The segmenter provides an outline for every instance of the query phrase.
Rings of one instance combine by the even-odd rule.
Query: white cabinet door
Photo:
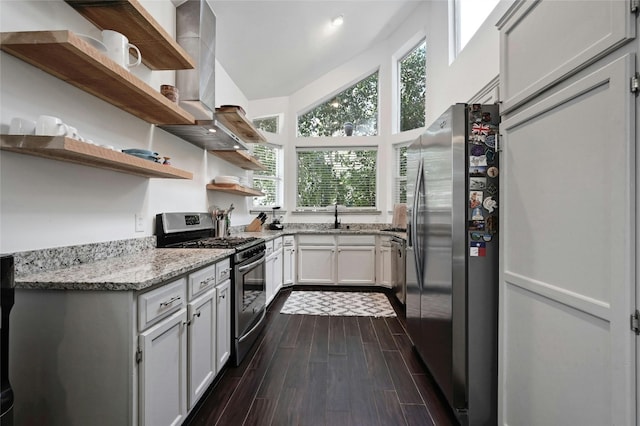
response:
[[[144,426],[169,425],[179,425],[184,421],[187,411],[186,403],[187,387],[187,341],[186,330],[187,310],[184,308],[145,331],[139,334],[139,344],[142,351],[142,359],[139,366],[139,398],[140,424]]]
[[[637,264],[636,241],[637,201],[636,196],[637,174],[635,133],[636,99],[629,87],[636,57],[627,54],[598,69],[594,68],[565,88],[538,99],[528,108],[512,116],[500,125],[505,138],[501,173],[501,215],[500,344],[500,425],[635,425],[636,365],[638,357],[635,334],[630,330],[629,318],[633,311]]]
[[[298,248],[298,284],[335,284],[335,248],[332,246],[322,246],[300,245]]]
[[[274,266],[273,276],[274,284],[274,295],[278,293],[278,291],[282,288],[283,282],[283,258],[284,256],[282,248],[275,253]]]
[[[189,360],[188,367],[188,387],[189,391],[188,398],[188,406],[190,411],[216,376],[216,362],[217,358],[216,349],[216,292],[215,288],[188,304],[187,308],[188,326],[188,356]]]
[[[265,276],[266,299],[267,306],[271,301],[275,293],[275,288],[276,286],[274,278],[274,274],[275,258],[277,257],[273,254],[265,259],[265,271],[266,277]]]
[[[392,250],[390,246],[386,245],[381,245],[377,260],[378,272],[378,282],[377,284],[390,287],[392,284]]]
[[[285,246],[283,252],[283,285],[287,286],[295,284],[296,270],[295,246]]]
[[[501,114],[508,113],[540,92],[581,69],[631,39],[635,37],[636,15],[631,12],[629,2],[617,0],[585,1],[578,2],[568,1],[528,1],[516,2],[514,6],[498,24],[500,31],[500,94],[502,98]]]
[[[216,329],[216,350],[217,356],[216,371],[220,372],[222,368],[230,357],[231,343],[231,280],[226,280],[216,287],[217,304],[216,309],[217,320]]]
[[[375,275],[376,261],[375,246],[338,246],[337,267],[338,284],[364,284],[375,285]]]

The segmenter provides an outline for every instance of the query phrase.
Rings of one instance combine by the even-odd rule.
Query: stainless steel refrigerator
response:
[[[496,148],[499,117],[497,105],[455,104],[439,117],[408,149],[407,179],[408,233],[406,252],[406,277],[407,283],[406,310],[408,333],[417,350],[462,425],[497,425],[497,339],[498,317],[498,208],[499,156]]]

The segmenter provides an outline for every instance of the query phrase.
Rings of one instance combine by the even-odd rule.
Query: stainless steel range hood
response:
[[[227,128],[216,120],[198,120],[195,125],[164,125],[159,127],[189,142],[206,150],[226,151],[235,150],[247,150],[248,146]]]
[[[202,148],[209,150],[228,150],[249,149],[245,143],[217,120],[215,116],[215,54],[216,20],[215,14],[206,0],[188,0],[176,7],[176,40],[192,57],[196,63],[195,69],[176,71],[176,86],[179,91],[179,105],[195,117],[197,122],[193,125],[161,125],[160,128]]]

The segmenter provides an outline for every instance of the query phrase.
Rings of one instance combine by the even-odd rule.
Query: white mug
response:
[[[37,119],[35,131],[36,135],[59,136],[65,135],[69,132],[69,127],[63,123],[61,119],[56,117],[50,116],[42,115]]]
[[[16,117],[11,120],[10,125],[9,134],[14,135],[31,135],[35,133],[36,123],[35,121],[19,117]]]
[[[129,43],[128,38],[122,34],[118,32],[110,30],[102,30],[102,36],[103,42],[107,49],[107,56],[126,69],[139,65],[141,62],[141,55],[139,49],[134,45]],[[134,50],[137,55],[137,59],[132,63],[129,62],[129,56],[130,50]]]
[[[79,136],[76,128],[71,126],[67,126],[66,136],[70,138],[77,139],[79,139]]]

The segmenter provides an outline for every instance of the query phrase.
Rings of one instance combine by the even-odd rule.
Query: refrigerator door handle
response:
[[[424,183],[423,168],[424,164],[423,159],[420,159],[416,181],[413,203],[413,210],[411,220],[411,230],[410,243],[412,244],[416,267],[417,276],[419,288],[423,289],[423,275],[421,253],[423,249],[421,246],[422,242],[418,241],[417,222],[418,206],[420,205],[421,187]]]

